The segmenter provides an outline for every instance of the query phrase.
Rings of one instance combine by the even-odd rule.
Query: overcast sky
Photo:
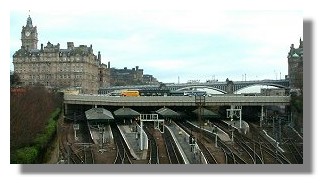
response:
[[[48,9],[38,8],[14,9],[10,11],[10,51],[11,63],[13,53],[21,47],[20,35],[22,26],[26,25],[26,21],[29,14],[38,31],[38,49],[42,42],[45,46],[48,41],[54,44],[60,43],[61,48],[67,48],[67,42],[73,41],[75,46],[84,45],[90,46],[92,44],[95,54],[100,50],[102,57],[102,62],[107,64],[110,60],[111,67],[120,68],[126,67],[131,68],[138,66],[144,70],[144,74],[153,74],[160,82],[186,82],[190,80],[199,80],[203,82],[212,79],[223,81],[227,78],[234,80],[255,80],[284,78],[288,71],[287,54],[292,43],[298,46],[300,37],[303,37],[303,20],[301,11],[291,10],[239,10],[203,8],[183,8],[179,6],[175,8],[154,8],[150,9],[146,7],[141,9],[137,7],[124,9],[120,8],[113,8],[105,9],[73,11],[67,8],[56,11],[48,11]],[[9,66],[13,71],[13,64]]]

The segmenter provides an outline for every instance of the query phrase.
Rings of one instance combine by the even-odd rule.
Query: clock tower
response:
[[[28,50],[31,49],[37,49],[38,38],[37,27],[32,25],[32,20],[30,16],[30,14],[27,19],[27,21],[26,26],[23,26],[22,29],[21,35],[22,47],[23,47]]]

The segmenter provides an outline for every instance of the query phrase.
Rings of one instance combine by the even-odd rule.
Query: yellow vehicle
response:
[[[135,97],[140,96],[139,91],[135,90],[129,90],[121,92],[121,96],[126,96],[127,97],[134,96]]]

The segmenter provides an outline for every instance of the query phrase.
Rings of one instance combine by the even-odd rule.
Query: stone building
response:
[[[288,76],[290,84],[290,88],[293,89],[297,89],[302,90],[303,86],[303,41],[300,39],[299,47],[297,48],[294,47],[294,44],[291,44],[289,53],[288,54]]]
[[[22,44],[20,49],[13,54],[14,73],[19,77],[21,86],[42,84],[48,88],[64,91],[73,91],[77,90],[80,93],[90,94],[89,93],[97,94],[100,87],[101,88],[117,85],[125,85],[148,84],[158,81],[151,74],[149,78],[143,76],[143,69],[139,69],[139,65],[129,70],[126,66],[124,69],[110,68],[110,61],[107,65],[101,62],[101,55],[100,51],[96,56],[93,52],[92,44],[91,46],[84,45],[74,46],[74,42],[67,42],[67,48],[61,48],[59,43],[55,45],[49,42],[45,45],[41,44],[41,48],[37,48],[38,42],[38,38],[37,27],[33,25],[31,17],[28,15],[26,26],[22,26],[21,37]]]
[[[266,96],[285,96],[287,93],[285,89],[277,88],[261,88],[260,94]]]
[[[159,84],[158,80],[153,76],[153,75],[145,74],[143,76],[143,83],[152,85],[155,84]]]
[[[110,69],[110,79],[111,85],[123,86],[124,85],[137,85],[144,84],[143,79],[143,69],[139,69],[139,66],[134,67],[136,68],[129,69],[126,67],[122,68],[124,69],[119,69],[107,67]],[[111,65],[109,64],[108,64],[109,66]]]
[[[59,43],[55,45],[49,42],[44,46],[42,43],[40,49],[37,48],[38,40],[37,26],[33,26],[31,17],[28,16],[26,26],[22,26],[21,39],[22,44],[20,49],[14,53],[13,57],[14,71],[19,77],[22,85],[32,85],[41,84],[49,88],[58,89],[73,88],[78,89],[82,93],[97,93],[100,86],[109,86],[109,71],[106,65],[101,63],[101,55],[99,51],[98,56],[93,53],[92,45],[89,47],[85,45],[80,45],[79,47],[75,47],[73,42],[67,42],[67,49],[62,49]]]

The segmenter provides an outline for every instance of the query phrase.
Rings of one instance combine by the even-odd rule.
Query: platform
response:
[[[136,137],[137,132],[133,132],[130,127],[129,125],[118,125],[118,127],[123,137],[126,142],[131,153],[137,160],[143,160],[147,159],[147,151],[149,150],[145,149],[141,150],[140,147],[140,139]]]
[[[221,140],[225,142],[230,141],[231,141],[230,136],[228,134],[218,127],[218,136]],[[214,128],[214,126],[209,123],[207,123],[203,125],[202,128],[203,129],[209,132],[212,132]],[[190,122],[192,121],[188,121],[185,123],[189,123],[196,127],[200,128],[200,126],[198,122],[194,121]]]
[[[189,135],[181,128],[176,124],[172,123],[171,123],[167,125],[167,127],[170,131],[171,129],[171,133],[183,157],[185,164],[201,164],[201,163],[205,164],[206,162],[204,155],[200,152],[198,147],[197,145],[193,146],[192,147],[189,143]]]
[[[231,120],[233,121],[227,120],[221,120],[224,122],[229,125],[230,125],[236,129],[241,133],[247,134],[245,133],[249,132],[249,124],[246,122],[242,120],[241,123],[241,128],[240,125],[240,121],[238,120]]]

